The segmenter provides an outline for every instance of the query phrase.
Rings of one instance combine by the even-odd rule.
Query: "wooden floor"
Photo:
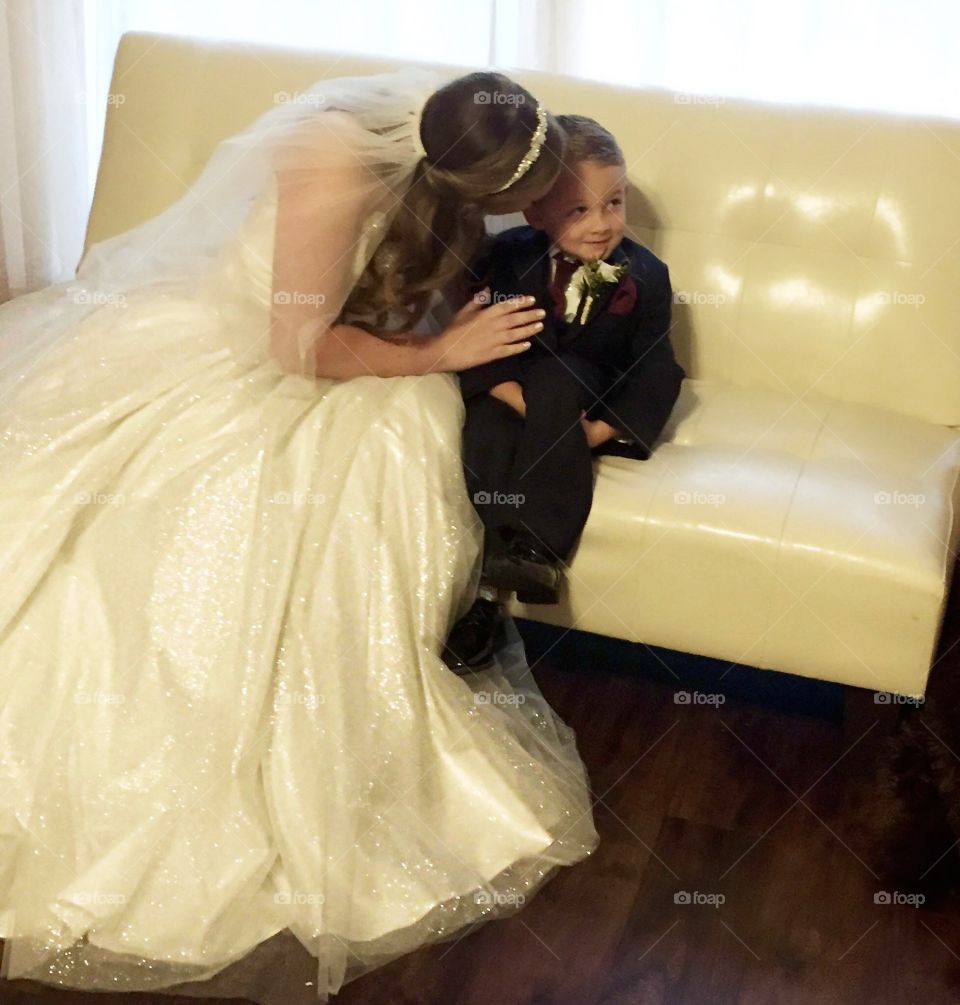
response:
[[[519,622],[542,691],[573,729],[592,781],[600,845],[588,860],[560,872],[515,916],[476,928],[457,941],[423,949],[343,987],[337,1005],[489,1005],[824,1005],[923,1001],[935,1005],[960,1002],[960,895],[919,906],[874,903],[876,894],[886,890],[848,834],[858,803],[869,790],[875,728],[859,743],[842,721],[843,687],[736,667],[715,684],[726,665],[669,652]],[[46,990],[37,985],[7,984],[0,991],[2,1005],[117,1003],[197,1005],[198,999],[143,995],[92,995]],[[955,584],[934,673],[960,673],[960,592]],[[722,706],[676,704],[675,693],[683,690],[725,694]]]

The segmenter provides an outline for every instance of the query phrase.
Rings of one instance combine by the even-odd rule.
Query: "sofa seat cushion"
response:
[[[649,460],[598,457],[591,515],[570,561],[566,589],[558,606],[510,604],[512,614],[743,664],[904,694],[922,694],[938,638],[958,531],[953,513],[960,500],[960,431],[873,407],[830,399],[686,379],[669,422]]]

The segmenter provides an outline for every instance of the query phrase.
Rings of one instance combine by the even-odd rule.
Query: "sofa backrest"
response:
[[[554,111],[591,115],[616,134],[629,165],[628,232],[667,262],[675,294],[673,344],[689,378],[784,391],[801,407],[807,394],[884,407],[943,425],[960,426],[960,120],[767,103],[616,86],[531,71],[506,71]],[[278,92],[296,93],[319,79],[392,70],[406,61],[196,39],[132,31],[121,38],[115,64],[103,146],[86,246],[148,219],[174,201],[195,178],[220,139],[240,130],[272,104]],[[438,65],[450,77],[476,68]]]

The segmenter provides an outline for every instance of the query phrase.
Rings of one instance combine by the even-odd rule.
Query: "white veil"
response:
[[[241,132],[221,141],[190,188],[163,212],[132,229],[89,247],[76,276],[88,293],[115,294],[148,282],[199,277],[215,262],[260,197],[278,199],[274,269],[273,317],[281,330],[274,330],[274,352],[285,370],[313,379],[311,347],[315,338],[335,322],[352,287],[376,251],[424,152],[419,129],[423,104],[445,80],[438,72],[412,65],[393,72],[316,81],[310,88],[274,105]]]

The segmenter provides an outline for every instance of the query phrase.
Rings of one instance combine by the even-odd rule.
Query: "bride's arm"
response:
[[[271,328],[271,349],[284,372],[338,378],[366,375],[389,376],[424,373],[431,369],[433,354],[422,340],[406,345],[391,343],[354,326],[336,323],[339,307],[349,292],[350,270],[362,224],[370,210],[370,185],[366,180],[357,185],[356,169],[343,168],[335,175],[324,171],[324,183],[330,185],[324,207],[323,224],[304,234],[304,203],[318,204],[315,173],[289,170],[278,173],[278,195]]]
[[[387,341],[354,326],[335,323],[353,280],[353,261],[366,219],[373,210],[388,211],[396,197],[350,153],[350,123],[331,111],[320,130],[315,120],[286,140],[273,161],[277,180],[277,206],[273,269],[273,295],[271,307],[271,349],[284,372],[338,378],[366,375],[389,376],[427,373],[437,367],[438,361],[430,336],[411,337],[405,345]]]
[[[363,329],[351,325],[337,324],[322,341],[322,350],[317,357],[315,369],[316,376],[342,379],[365,375],[390,376],[420,375],[445,369],[436,342],[436,336],[422,335],[411,335],[405,340],[394,334],[389,342],[372,335]]]

